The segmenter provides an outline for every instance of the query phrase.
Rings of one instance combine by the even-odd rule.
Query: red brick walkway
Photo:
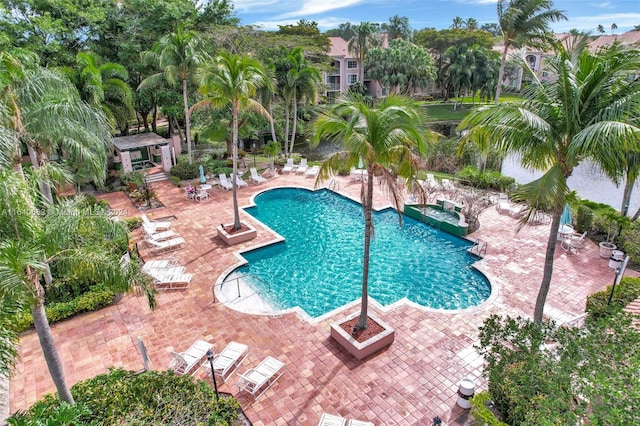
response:
[[[438,415],[448,424],[462,424],[466,412],[455,405],[458,381],[464,377],[474,378],[479,389],[485,384],[481,376],[482,361],[471,347],[476,342],[478,325],[491,313],[528,316],[532,314],[541,277],[549,225],[526,227],[516,234],[516,221],[508,216],[501,216],[491,207],[481,215],[481,229],[471,236],[488,242],[487,256],[478,266],[489,278],[493,287],[493,296],[479,307],[450,313],[403,305],[384,311],[374,306],[374,311],[396,329],[396,340],[391,347],[361,362],[350,357],[329,338],[329,324],[354,308],[313,325],[292,314],[276,317],[241,314],[212,301],[212,286],[223,271],[238,261],[233,252],[271,240],[273,235],[242,212],[242,218],[258,227],[258,238],[241,246],[227,248],[216,236],[215,225],[232,221],[231,194],[214,187],[209,199],[201,202],[185,200],[182,190],[167,182],[153,184],[164,207],[147,213],[152,218],[176,216],[172,227],[187,240],[186,248],[172,254],[195,275],[188,290],[159,293],[157,310],[151,312],[142,296],[129,295],[113,306],[51,326],[69,384],[106,372],[111,366],[139,370],[142,366],[136,338],[140,336],[144,341],[154,369],[165,369],[171,360],[170,350],[183,351],[197,339],[211,341],[219,350],[232,340],[248,344],[252,350],[239,371],[257,365],[267,354],[286,362],[287,373],[257,402],[237,392],[235,374],[220,390],[235,394],[254,425],[315,425],[323,412],[372,421],[378,425],[425,425]],[[579,254],[568,254],[558,247],[552,284],[545,312],[547,316],[562,321],[582,313],[587,295],[611,283],[614,274],[607,266],[607,260],[599,258],[596,244],[588,242]],[[46,393],[54,391],[36,335],[32,331],[21,337],[20,361],[10,384],[10,412],[25,409]],[[259,187],[251,185],[238,191],[240,205],[246,205],[251,194],[268,186],[299,185],[311,187],[314,182],[297,175],[282,175]],[[103,198],[109,200],[113,208],[125,210],[129,216],[139,214],[123,194],[106,194]],[[355,197],[359,195],[360,185],[341,178],[340,191]],[[388,202],[380,192],[376,200],[377,207]],[[207,380],[207,372],[202,368],[196,375]]]

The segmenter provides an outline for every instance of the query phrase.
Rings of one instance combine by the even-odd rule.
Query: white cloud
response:
[[[327,12],[334,10],[357,5],[364,2],[364,0],[306,0],[300,9],[281,15],[280,18],[302,17]]]

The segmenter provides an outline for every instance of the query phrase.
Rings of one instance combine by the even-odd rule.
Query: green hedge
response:
[[[468,166],[457,172],[457,177],[461,180],[469,184],[470,186],[482,189],[492,189],[504,192],[515,183],[515,179],[511,177],[502,175],[501,172],[489,170],[481,171],[472,166]]]
[[[114,369],[107,373],[78,383],[71,387],[71,391],[78,406],[82,407],[77,424],[112,425],[130,424],[145,425],[176,424],[224,426],[234,424],[241,405],[232,397],[223,397],[216,403],[213,391],[208,383],[188,375],[182,376],[175,375],[172,371],[151,371],[140,373],[118,369]],[[52,395],[48,395],[24,412],[15,414],[8,420],[10,425],[45,424],[38,422],[50,420],[62,404],[58,398]]]
[[[59,321],[66,319],[78,314],[97,310],[113,303],[117,293],[110,290],[106,289],[101,285],[94,285],[88,292],[81,295],[73,300],[65,302],[53,303],[45,307],[46,316],[50,324]],[[31,312],[24,312],[15,315],[12,325],[14,330],[19,333],[26,331],[33,327],[33,318]]]
[[[624,277],[619,284],[615,286],[614,293],[610,305],[606,305],[611,293],[612,285],[609,285],[606,290],[600,292],[594,293],[587,297],[586,308],[586,312],[595,319],[616,313],[623,309],[640,296],[640,278],[630,277]]]
[[[180,162],[171,168],[170,174],[179,178],[182,180],[194,179],[199,177],[199,164],[195,163],[190,164],[185,161],[184,162]]]

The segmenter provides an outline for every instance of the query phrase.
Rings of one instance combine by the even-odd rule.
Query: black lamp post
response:
[[[209,361],[211,369],[212,376],[214,387],[216,402],[218,402],[219,398],[217,383],[215,376],[214,365],[213,361],[214,357],[214,353],[209,349],[206,353],[207,358]]]
[[[614,292],[616,284],[619,284],[623,276],[629,260],[629,256],[626,256],[624,259],[620,258],[614,258],[613,254],[609,263],[609,267],[615,268],[615,275],[611,291],[608,298],[607,305],[610,305]]]
[[[254,142],[253,141],[252,146],[254,161],[254,168],[256,168],[256,153],[255,151],[256,147],[256,143]]]

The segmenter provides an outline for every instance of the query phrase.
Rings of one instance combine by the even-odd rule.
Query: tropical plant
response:
[[[153,45],[151,50],[143,53],[143,58],[148,64],[152,64],[162,71],[148,77],[140,84],[139,89],[144,89],[148,87],[159,87],[164,81],[172,87],[178,82],[181,82],[185,122],[188,161],[191,165],[193,160],[191,151],[190,116],[188,97],[188,82],[193,79],[196,69],[203,63],[206,58],[197,33],[193,31],[187,31],[183,24],[179,24],[174,32],[163,37]]]
[[[122,253],[114,248],[128,243],[128,231],[122,222],[116,222],[103,211],[84,208],[81,199],[70,200],[55,206],[49,205],[37,210],[35,206],[35,198],[38,194],[29,188],[26,182],[8,169],[0,169],[0,210],[8,213],[0,223],[0,295],[11,298],[29,307],[33,316],[35,326],[50,373],[61,399],[73,405],[74,399],[66,383],[63,369],[45,312],[46,282],[42,280],[50,265],[61,275],[70,275],[103,283],[109,288],[123,293],[138,285],[146,292],[150,306],[154,306],[153,292],[142,275],[139,267],[132,262],[121,264]]]
[[[129,119],[134,115],[133,104],[133,97],[131,89],[126,82],[128,78],[128,72],[124,66],[114,63],[101,63],[96,54],[83,52],[76,55],[76,68],[67,67],[62,69],[76,87],[82,100],[95,107],[101,108],[108,117],[114,128],[119,130],[121,134],[125,134],[128,129]]]
[[[387,32],[387,37],[389,41],[397,39],[401,39],[409,41],[411,40],[412,33],[411,28],[409,24],[409,18],[405,16],[401,17],[399,15],[395,15],[389,19],[389,23],[382,24],[382,29]]]
[[[342,170],[363,165],[367,173],[361,191],[361,199],[365,222],[364,231],[364,249],[362,283],[361,313],[354,331],[367,328],[369,258],[370,244],[374,231],[374,226],[372,214],[374,177],[378,177],[383,185],[388,191],[398,212],[398,219],[402,219],[400,207],[403,199],[397,183],[397,177],[404,177],[408,187],[420,187],[417,181],[419,159],[418,155],[425,154],[429,143],[435,141],[437,135],[425,126],[425,115],[420,103],[399,95],[391,95],[376,105],[372,105],[354,94],[327,111],[321,113],[314,123],[312,146],[316,146],[321,140],[325,138],[342,145],[343,149],[327,158],[322,165],[316,183],[317,184]]]
[[[259,62],[248,57],[222,52],[213,63],[206,63],[199,71],[200,91],[206,98],[194,105],[193,109],[204,108],[229,109],[231,114],[232,146],[233,167],[232,180],[233,188],[234,230],[241,229],[236,187],[238,147],[239,115],[241,111],[248,111],[257,113],[269,119],[269,113],[259,102],[251,97],[256,95],[259,88],[270,83],[268,78]]]
[[[296,129],[298,121],[298,104],[301,100],[314,102],[317,92],[317,86],[321,79],[319,71],[308,64],[304,51],[301,47],[295,47],[281,60],[275,62],[275,72],[281,94],[283,99],[285,111],[285,153],[288,158],[292,154],[296,135]],[[291,138],[289,141],[289,124],[291,121]]]
[[[351,27],[355,34],[348,42],[348,51],[353,54],[358,56],[359,60],[359,72],[358,81],[364,82],[364,66],[363,66],[368,49],[382,45],[382,40],[380,34],[380,28],[379,24],[370,22],[362,22],[359,24]]]
[[[505,66],[509,47],[544,47],[548,41],[549,24],[563,19],[567,19],[563,12],[552,8],[553,4],[552,0],[497,0],[497,13],[503,41],[503,47],[496,91],[494,101],[498,104],[504,78]]]
[[[493,145],[500,153],[518,153],[524,167],[537,169],[545,173],[538,179],[518,188],[518,195],[529,203],[531,209],[525,220],[533,213],[537,206],[551,207],[552,220],[546,252],[543,276],[533,316],[536,322],[541,322],[545,303],[551,280],[557,236],[561,215],[569,193],[567,180],[579,163],[587,159],[601,167],[611,164],[616,152],[636,151],[640,144],[640,126],[634,125],[629,118],[640,109],[640,81],[627,78],[640,68],[640,51],[627,51],[616,45],[594,52],[587,50],[587,37],[576,40],[571,50],[560,43],[555,44],[556,55],[548,59],[549,70],[558,77],[555,81],[541,83],[523,61],[522,65],[532,77],[530,89],[522,103],[508,103],[474,111],[463,119],[457,130],[469,130],[461,142],[474,141],[483,151]]]
[[[475,58],[472,51],[464,44],[459,46],[452,46],[447,50],[443,56],[443,60],[445,64],[443,68],[444,78],[444,83],[448,90],[453,91],[454,101],[454,111],[456,110],[459,102],[462,103],[465,95],[471,87],[473,67]]]

